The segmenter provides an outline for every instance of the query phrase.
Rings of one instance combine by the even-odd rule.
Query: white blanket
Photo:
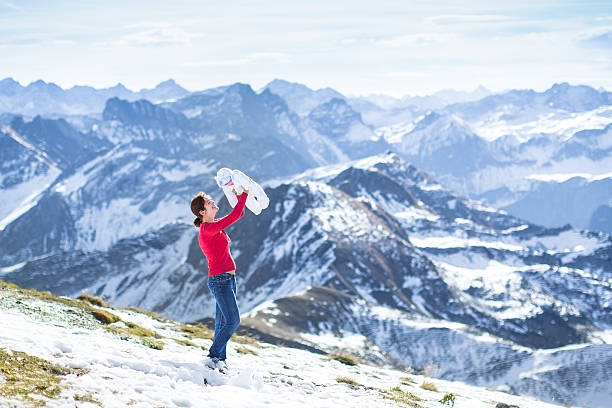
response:
[[[261,186],[239,170],[234,170],[227,168],[222,168],[217,172],[216,181],[218,186],[222,188],[224,193],[230,204],[233,208],[237,203],[237,197],[233,190],[235,189],[238,194],[242,193],[244,190],[248,190],[248,197],[246,203],[247,208],[256,215],[259,215],[263,209],[267,208],[269,204],[269,199]]]

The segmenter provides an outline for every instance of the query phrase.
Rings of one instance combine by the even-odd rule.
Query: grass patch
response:
[[[52,399],[57,397],[61,392],[60,384],[61,380],[60,376],[71,374],[81,374],[87,371],[82,372],[57,365],[43,359],[17,351],[6,351],[0,348],[0,374],[4,377],[6,381],[0,385],[0,397],[23,400],[35,407],[40,407],[46,405],[46,401],[40,397]]]
[[[258,354],[257,352],[246,347],[237,347],[236,346],[235,351],[242,354],[251,354],[257,356],[258,356]]]
[[[123,321],[120,317],[107,311],[93,307],[91,302],[95,302],[95,296],[84,294],[77,299],[67,298],[56,296],[49,292],[42,292],[31,289],[23,289],[16,285],[2,281],[0,281],[0,289],[6,289],[13,290],[22,296],[34,298],[42,300],[60,303],[77,309],[84,312],[85,314],[90,313],[95,319],[103,324],[104,329],[117,335],[124,340],[136,339],[140,343],[151,348],[161,350],[164,346],[164,342],[156,340],[162,337],[153,331],[142,327],[130,322]],[[126,327],[116,326],[111,324],[120,322]],[[146,311],[137,311],[150,315]]]
[[[404,391],[398,386],[381,392],[383,398],[387,399],[407,405],[412,408],[421,408],[423,407],[416,402],[421,400],[421,398],[409,392]]]
[[[416,381],[409,377],[401,377],[400,380],[401,384],[409,386],[411,385],[415,385],[416,383]]]
[[[102,403],[94,398],[92,393],[89,394],[79,395],[78,394],[73,397],[75,401],[83,402],[87,402],[95,404],[102,407]]]
[[[196,338],[208,340],[212,340],[214,336],[214,332],[202,324],[200,323],[195,325],[187,324],[183,324],[179,327],[183,332],[187,333],[187,336],[191,339]]]
[[[46,291],[39,291],[32,289],[25,289],[11,283],[0,281],[0,288],[13,290],[22,296],[31,297],[46,301],[50,301],[60,303],[69,306],[89,310],[93,310],[90,304],[84,301],[76,299],[62,297],[54,295],[50,292]]]
[[[101,298],[87,293],[83,293],[76,298],[79,300],[85,301],[95,306],[109,308],[110,306]]]
[[[339,352],[335,353],[332,353],[328,354],[328,358],[334,360],[338,361],[343,364],[351,366],[356,366],[358,363],[358,359],[354,356],[349,353],[345,352]]]
[[[174,339],[175,342],[179,344],[184,346],[188,346],[198,348],[199,346],[193,342],[189,340],[181,339]]]
[[[454,407],[455,401],[455,395],[452,393],[446,393],[442,399],[439,401],[443,404],[445,404],[450,405]]]
[[[340,383],[344,383],[349,385],[349,386],[357,388],[358,387],[362,386],[361,384],[354,380],[348,377],[341,376],[336,378],[336,382]]]
[[[99,321],[104,324],[111,324],[120,321],[121,319],[117,316],[107,311],[99,309],[94,309],[92,310],[91,311],[92,315]]]
[[[232,334],[231,340],[237,343],[241,344],[245,344],[257,347],[261,347],[261,346],[257,339],[247,335],[242,336],[234,334],[233,336]]]
[[[423,382],[420,387],[420,388],[431,391],[438,392],[438,390],[436,386],[433,383],[429,382]]]
[[[124,340],[135,340],[141,344],[154,349],[161,350],[164,348],[164,342],[158,340],[161,336],[151,330],[142,327],[130,322],[123,322],[127,327],[115,326],[105,326],[104,328],[108,331],[118,336]]]

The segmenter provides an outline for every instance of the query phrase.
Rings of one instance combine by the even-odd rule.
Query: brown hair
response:
[[[203,221],[201,214],[200,216],[200,211],[205,211],[205,204],[207,199],[211,199],[204,192],[200,192],[191,200],[191,211],[196,217],[194,220],[194,225],[199,228]]]

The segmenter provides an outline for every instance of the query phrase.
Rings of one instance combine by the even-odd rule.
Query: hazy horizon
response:
[[[39,0],[22,3],[0,0],[0,48],[4,56],[0,77],[9,77],[26,84],[39,79],[57,84],[66,89],[78,84],[106,88],[122,82],[129,89],[149,89],[170,77],[187,89],[197,91],[242,81],[258,90],[276,77],[303,84],[312,89],[330,87],[346,95],[383,94],[396,97],[407,95],[428,95],[444,89],[471,91],[481,85],[494,92],[510,89],[532,89],[542,91],[557,83],[568,82],[612,89],[612,3],[603,1],[519,1],[507,4],[477,0],[460,4],[447,0],[432,3],[414,2],[384,2],[373,6],[367,1],[309,2],[267,2],[263,5],[250,1],[221,3],[186,0],[170,3],[158,1],[105,2],[103,7],[92,7],[92,3],[66,1],[46,2]]]

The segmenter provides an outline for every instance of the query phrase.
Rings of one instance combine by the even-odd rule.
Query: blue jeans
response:
[[[236,280],[235,275],[226,272],[208,278],[208,286],[215,299],[216,304],[215,327],[214,340],[209,350],[209,357],[215,357],[221,360],[226,360],[226,347],[229,340],[238,327],[240,322],[240,315],[236,299]]]

